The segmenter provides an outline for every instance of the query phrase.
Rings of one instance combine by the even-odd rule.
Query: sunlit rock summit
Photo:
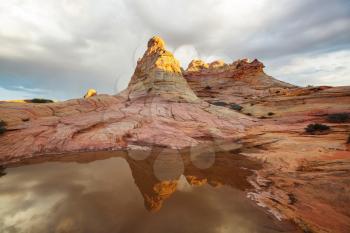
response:
[[[133,99],[146,96],[149,97],[156,97],[158,96],[166,99],[170,101],[184,101],[191,102],[198,101],[198,98],[190,88],[188,84],[182,75],[180,65],[171,52],[167,51],[165,48],[165,42],[160,37],[156,36],[149,40],[147,49],[142,58],[137,62],[137,66],[129,84],[127,90],[129,99]]]

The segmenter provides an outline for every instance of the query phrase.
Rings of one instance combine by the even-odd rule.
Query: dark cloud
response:
[[[114,0],[94,1],[90,0],[70,1],[37,0],[32,2],[20,1],[9,3],[5,1],[0,4],[0,87],[8,89],[22,86],[28,89],[46,89],[48,94],[60,99],[78,97],[89,88],[96,88],[99,92],[114,93],[125,88],[132,74],[137,57],[142,55],[148,39],[154,35],[160,35],[167,41],[168,47],[174,51],[181,46],[182,53],[186,55],[186,49],[190,49],[189,54],[196,54],[199,58],[208,59],[220,56],[228,62],[242,57],[259,58],[269,65],[268,69],[271,74],[292,83],[303,84],[308,81],[295,81],[309,78],[297,72],[290,67],[299,58],[309,59],[311,54],[321,56],[350,50],[350,2],[346,0],[306,0],[288,1],[256,0],[238,1],[224,0],[219,2],[214,0],[192,1],[182,0],[176,1]],[[315,64],[311,65],[310,79],[313,83],[325,84],[348,84],[335,68],[334,72],[339,78],[333,82],[324,83],[324,79],[317,80]],[[293,79],[279,76],[278,70],[287,64],[292,75],[299,78]],[[342,59],[332,62],[344,64],[349,63],[350,58],[348,53]],[[183,59],[184,67],[189,59]],[[7,97],[0,94],[0,99]]]
[[[268,59],[281,56],[289,56],[295,54],[302,54],[314,51],[332,50],[341,49],[349,49],[350,45],[350,33],[348,29],[350,28],[350,6],[348,2],[342,1],[303,1],[302,3],[289,5],[285,3],[286,14],[277,17],[273,17],[267,21],[263,29],[255,34],[251,41],[256,45],[249,53],[254,53],[261,57]]]

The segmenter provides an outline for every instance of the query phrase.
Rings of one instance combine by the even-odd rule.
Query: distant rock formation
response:
[[[296,87],[292,85],[275,79],[265,74],[264,69],[265,65],[256,59],[251,62],[245,59],[235,61],[231,64],[227,64],[220,60],[210,63],[206,63],[200,60],[194,60],[189,64],[188,68],[184,71],[184,75],[192,89],[193,89],[197,96],[209,102],[220,101],[231,103],[241,103],[250,99],[254,99],[266,96],[277,95],[275,94],[281,95]]]
[[[91,96],[96,96],[97,95],[97,91],[94,89],[89,89],[85,95],[84,96],[85,100],[87,98],[93,97]]]
[[[238,79],[247,77],[249,75],[255,75],[263,72],[263,68],[265,67],[261,62],[256,59],[250,63],[248,59],[244,59],[233,62],[232,64],[226,64],[223,60],[218,60],[211,63],[206,63],[200,60],[193,60],[189,65],[187,69],[185,75],[193,77],[204,77],[206,76],[218,78],[231,78]]]
[[[235,61],[231,64],[227,64],[220,60],[204,65],[209,68],[197,69],[191,66],[192,64],[191,62],[185,73],[186,77],[197,77],[204,78],[202,77],[223,78],[231,78],[236,81],[243,80],[247,82],[252,80],[248,78],[256,77],[257,79],[254,83],[250,83],[253,85],[260,84],[258,83],[263,82],[265,77],[259,77],[259,75],[265,75],[264,70],[265,67],[263,63],[256,59],[251,62],[247,59],[244,59]],[[269,80],[273,85],[291,87],[292,85],[285,83],[275,79]]]

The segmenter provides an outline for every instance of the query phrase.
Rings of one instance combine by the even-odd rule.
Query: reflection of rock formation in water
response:
[[[216,153],[215,163],[207,169],[200,169],[193,165],[193,163],[187,163],[184,174],[188,183],[195,186],[199,186],[207,183],[211,186],[215,187],[223,185],[227,185],[239,189],[244,190],[250,187],[247,177],[253,175],[252,171],[246,168],[256,168],[257,166],[254,162],[250,161],[245,157],[240,155],[234,155],[227,153]]]
[[[104,152],[92,152],[80,154],[79,153],[62,155],[37,157],[20,162],[16,164],[12,164],[11,167],[42,163],[50,161],[65,162],[89,163],[94,161],[117,157],[125,158],[130,167],[133,178],[138,188],[144,199],[145,208],[151,212],[156,212],[160,210],[164,201],[172,195],[177,189],[179,180],[182,174],[191,186],[201,186],[207,184],[213,187],[217,187],[225,185],[238,189],[243,190],[251,187],[246,178],[254,173],[250,170],[259,168],[258,164],[244,156],[227,152],[214,152],[215,161],[211,166],[206,169],[201,169],[195,166],[196,163],[191,158],[188,151],[181,151],[162,148],[154,148],[153,152],[135,151],[132,152],[132,156],[127,155],[126,151]],[[201,148],[199,155],[195,158],[200,159],[203,154],[205,156],[209,148]],[[5,175],[4,168],[0,167],[0,175]]]
[[[129,164],[135,183],[139,189],[144,199],[145,207],[148,211],[154,212],[159,211],[162,206],[164,200],[171,196],[171,194],[175,192],[177,187],[177,180],[159,181],[155,175],[153,171],[153,167],[156,157],[157,156],[151,156],[144,160],[134,160],[127,157],[126,159]]]
[[[250,169],[258,167],[257,163],[249,160],[243,156],[221,152],[216,154],[215,163],[207,169],[201,169],[196,167],[189,159],[188,154],[182,156],[182,160],[185,168],[183,174],[190,185],[197,186],[208,184],[213,187],[216,187],[226,185],[237,189],[244,190],[251,187],[246,178],[254,173]],[[144,160],[134,160],[129,158],[125,158],[129,164],[135,183],[143,196],[146,209],[150,211],[155,212],[160,210],[165,199],[169,198],[176,190],[180,174],[170,180],[160,181],[156,176],[154,170],[154,164],[159,159],[166,160],[169,162],[163,164],[170,167],[175,154],[167,153],[162,153],[161,155],[153,154]]]

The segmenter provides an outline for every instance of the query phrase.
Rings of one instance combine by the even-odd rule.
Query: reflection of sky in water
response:
[[[245,198],[245,193],[231,187],[223,186],[216,188],[206,185],[195,187],[190,185],[183,174],[177,183],[177,191],[164,201],[162,208],[157,212],[151,213],[145,209],[143,195],[140,194],[147,191],[147,186],[153,187],[152,181],[145,177],[145,186],[136,185],[133,176],[137,176],[137,168],[132,173],[126,159],[120,158],[112,158],[87,164],[67,163],[48,163],[14,168],[6,170],[8,174],[0,178],[0,228],[3,233],[22,232],[44,233],[51,232],[86,232],[90,233],[117,232],[150,232],[154,233],[161,232],[245,232],[278,232],[271,229],[274,225],[272,220]],[[145,171],[141,165],[140,169],[140,173]],[[133,170],[136,166],[131,166]]]

